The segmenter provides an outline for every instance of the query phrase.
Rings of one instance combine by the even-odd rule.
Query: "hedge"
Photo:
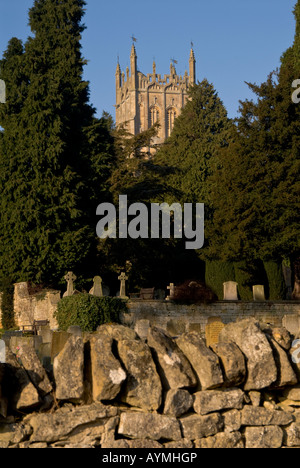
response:
[[[128,310],[124,301],[116,298],[106,297],[98,297],[87,294],[77,294],[72,296],[63,298],[58,304],[57,310],[55,313],[55,317],[61,330],[66,331],[71,326],[79,326],[83,331],[90,332],[96,331],[99,326],[105,323],[120,323],[119,315],[123,312],[127,312]]]

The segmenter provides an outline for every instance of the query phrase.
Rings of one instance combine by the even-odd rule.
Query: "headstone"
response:
[[[6,102],[6,89],[5,82],[2,80],[0,80],[0,104],[2,104]]]
[[[120,293],[119,298],[122,299],[128,299],[128,297],[126,295],[126,280],[127,282],[128,278],[124,272],[122,272],[120,276],[118,278],[120,281],[121,282],[120,287]]]
[[[150,321],[146,319],[137,320],[137,321],[134,329],[140,339],[145,340],[147,339],[148,331],[150,327]]]
[[[173,299],[175,295],[175,287],[174,283],[172,283],[166,288],[170,291],[170,295],[166,298],[166,300],[170,301],[168,300],[173,300]]]
[[[264,286],[262,285],[254,285],[253,288],[253,297],[254,301],[265,301],[265,295]]]
[[[4,340],[0,340],[0,363],[5,363],[6,361],[6,347],[5,342]]]
[[[68,272],[66,276],[64,277],[67,282],[67,290],[63,296],[64,297],[68,297],[73,295],[75,291],[74,288],[74,281],[78,278],[72,273],[74,272]]]
[[[103,279],[99,276],[96,276],[94,279],[94,284],[92,289],[90,290],[90,294],[95,296],[98,297],[103,297],[102,280]]]
[[[206,326],[205,331],[206,339],[206,343],[207,347],[210,347],[211,345],[218,344],[219,340],[219,336],[225,325],[219,317],[210,317]]]
[[[237,291],[238,283],[231,281],[227,282],[226,282],[223,284],[224,288],[224,300],[233,301],[237,301],[238,299],[238,293]]]
[[[53,332],[50,328],[46,327],[42,327],[40,331],[39,330],[38,335],[42,337],[43,343],[50,343],[52,342],[52,338]]]

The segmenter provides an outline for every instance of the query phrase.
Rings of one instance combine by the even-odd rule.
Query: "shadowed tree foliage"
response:
[[[0,184],[1,188],[0,211],[0,271],[3,276],[9,276],[15,281],[30,281],[57,284],[67,270],[76,270],[79,277],[88,268],[92,276],[93,264],[92,260],[96,247],[95,231],[96,217],[96,207],[107,190],[107,181],[113,162],[113,142],[110,133],[111,122],[108,116],[98,119],[94,117],[95,110],[89,103],[89,84],[83,80],[83,69],[86,62],[82,59],[80,42],[84,27],[82,23],[85,2],[80,0],[64,0],[59,2],[50,0],[36,0],[29,12],[29,24],[33,33],[24,46],[16,39],[11,40],[0,64],[1,78],[5,80],[7,91],[7,103],[0,106],[0,124],[3,128],[0,141]]]
[[[300,107],[292,101],[292,84],[295,79],[300,77],[299,56],[296,51],[299,46],[299,0],[296,6],[297,27],[294,46],[286,51],[282,57],[280,69],[269,76],[266,82],[260,85],[248,84],[256,97],[256,101],[241,102],[240,115],[232,132],[232,140],[230,145],[217,153],[217,168],[210,180],[212,189],[210,197],[211,203],[214,207],[213,223],[208,224],[208,235],[211,240],[209,254],[224,261],[240,259],[252,262],[257,260],[272,261],[280,265],[284,258],[296,259],[299,255],[299,200],[300,184],[299,180],[300,164]],[[274,267],[269,271],[279,272],[278,268]],[[279,293],[273,293],[274,298],[278,298]],[[278,291],[282,290],[282,286],[278,286]],[[271,291],[277,289],[272,286]]]

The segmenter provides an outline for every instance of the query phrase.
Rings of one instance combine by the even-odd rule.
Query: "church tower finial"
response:
[[[121,87],[121,70],[119,62],[119,59],[118,61],[116,71],[116,75],[115,73],[116,79],[116,85],[117,89]]]
[[[189,65],[189,71],[190,83],[193,84],[196,82],[196,62],[193,47],[192,47],[190,52]]]

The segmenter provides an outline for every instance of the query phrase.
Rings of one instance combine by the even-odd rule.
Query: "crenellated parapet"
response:
[[[170,65],[170,73],[162,75],[157,73],[155,61],[153,67],[152,73],[144,74],[137,69],[137,54],[133,44],[130,57],[130,71],[128,67],[126,73],[122,72],[120,65],[117,65],[116,76],[116,126],[125,125],[129,132],[136,135],[145,130],[149,129],[154,123],[159,122],[160,126],[159,134],[154,143],[158,144],[163,142],[170,136],[175,120],[188,100],[188,89],[196,80],[196,71],[195,66],[196,62],[193,49],[191,51],[189,61],[189,74],[186,70],[183,76],[177,74],[173,60]]]

